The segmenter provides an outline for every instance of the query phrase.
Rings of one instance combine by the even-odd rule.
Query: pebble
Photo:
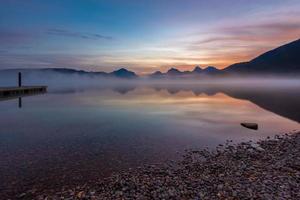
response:
[[[139,199],[227,199],[300,199],[300,132],[289,135],[278,136],[274,139],[270,139],[260,141],[255,144],[252,142],[244,142],[236,145],[228,144],[220,145],[218,149],[211,151],[205,150],[187,150],[182,160],[174,163],[174,165],[168,165],[161,167],[154,165],[143,166],[136,169],[132,169],[127,173],[121,173],[95,183],[91,183],[75,188],[69,188],[65,187],[60,193],[60,198],[45,194],[40,194],[49,199],[74,199],[74,192],[67,191],[76,191],[76,199],[108,200],[113,199],[120,199],[124,200]],[[27,194],[20,194],[23,196]]]

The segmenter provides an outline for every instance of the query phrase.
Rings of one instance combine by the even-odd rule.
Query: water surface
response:
[[[88,88],[49,88],[49,93],[41,95],[22,98],[22,107],[19,107],[19,100],[0,101],[0,185],[4,192],[9,193],[24,191],[33,187],[37,189],[52,189],[59,188],[65,185],[77,185],[103,178],[113,173],[146,164],[161,163],[171,159],[178,159],[180,154],[187,148],[198,147],[202,148],[207,147],[211,148],[227,140],[242,141],[257,140],[285,132],[299,130],[299,117],[300,87],[270,87],[264,88],[191,85],[164,85],[119,85]],[[254,122],[259,124],[259,129],[255,131],[240,126],[240,122]]]

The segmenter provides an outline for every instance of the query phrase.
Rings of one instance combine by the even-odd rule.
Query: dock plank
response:
[[[0,97],[7,97],[21,95],[26,94],[43,93],[47,91],[47,86],[23,86],[21,87],[0,87]]]

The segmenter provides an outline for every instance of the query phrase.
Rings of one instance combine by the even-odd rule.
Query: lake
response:
[[[252,140],[256,141],[276,134],[292,132],[299,129],[300,113],[300,85],[290,86],[281,86],[255,87],[236,85],[232,86],[212,84],[207,85],[199,84],[121,84],[89,87],[49,88],[49,92],[45,94],[25,97],[0,102],[0,185],[4,195],[16,193],[33,188],[38,189],[56,189],[68,184],[74,186],[106,177],[115,172],[119,172],[145,164],[163,163],[172,159],[179,159],[186,148],[212,148],[228,140],[235,142]],[[255,122],[260,128],[256,131],[241,126],[240,122]]]

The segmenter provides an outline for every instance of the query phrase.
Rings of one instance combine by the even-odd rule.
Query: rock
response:
[[[300,173],[299,163],[300,151],[300,133],[290,135],[278,136],[273,139],[260,141],[255,144],[244,142],[234,145],[227,146],[217,151],[199,150],[201,151],[193,150],[187,151],[183,159],[177,162],[177,166],[169,165],[162,167],[150,165],[141,167],[136,170],[132,170],[129,172],[123,172],[89,185],[70,189],[64,188],[62,192],[52,196],[44,194],[42,199],[89,199],[93,200],[104,199],[300,199],[299,187]],[[196,151],[200,154],[205,154],[206,159],[204,160],[194,155]],[[194,158],[196,162],[191,162]]]
[[[217,190],[222,190],[223,188],[223,184],[219,184],[217,188],[219,189]]]
[[[22,193],[17,197],[22,198],[26,196],[26,193]]]
[[[241,123],[241,126],[245,127],[249,129],[258,130],[258,124],[254,123],[249,123],[243,122],[245,123]]]
[[[81,192],[78,192],[76,196],[78,197],[76,198],[82,199],[80,198],[84,198],[85,194],[84,196],[84,191],[79,191]]]

